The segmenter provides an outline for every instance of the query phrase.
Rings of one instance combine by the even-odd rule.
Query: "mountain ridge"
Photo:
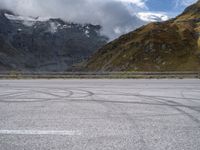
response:
[[[108,40],[108,38],[100,34],[101,26],[97,25],[87,24],[80,24],[63,21],[62,19],[56,18],[38,18],[20,16],[15,14],[10,11],[6,10],[1,10],[0,13],[0,69],[3,70],[33,71],[65,71],[71,68],[73,64],[78,63],[86,59],[95,52],[95,50],[106,44]]]
[[[95,71],[193,71],[200,70],[200,14],[200,0],[198,2],[186,8],[184,12],[180,15],[175,18],[169,20],[164,22],[159,22],[151,23],[125,35],[109,43],[105,46],[100,49],[91,57],[86,65],[86,70]]]

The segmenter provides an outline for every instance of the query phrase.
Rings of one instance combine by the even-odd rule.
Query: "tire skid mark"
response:
[[[167,103],[168,106],[177,107],[181,107],[190,109],[194,111],[200,112],[200,110],[196,110],[199,109],[200,109],[200,106],[190,106],[186,105],[173,101],[171,101],[166,99],[160,98],[156,96],[155,97],[143,95],[134,95],[137,97],[143,97],[148,99],[148,97],[150,101],[151,99],[151,101],[155,99],[157,99],[161,100],[165,102],[171,102],[169,103],[171,104]],[[159,103],[161,104],[157,104],[158,105],[163,105],[163,103]],[[152,104],[155,105],[156,105],[156,104]]]
[[[196,101],[198,100],[189,99],[185,96],[184,91],[185,93],[185,90],[181,90],[183,91],[180,91],[180,94],[184,100],[186,100],[190,102],[192,102],[196,104],[200,104],[197,102]],[[200,94],[200,91],[198,91],[199,92]],[[193,89],[193,91],[194,91],[194,90]],[[196,91],[195,90],[195,92],[196,92]]]
[[[48,95],[53,96],[59,98],[64,98],[64,96],[56,95],[58,94],[53,94],[48,92],[35,90],[33,91],[35,92]]]
[[[84,92],[83,94],[85,95],[82,96],[73,96],[73,98],[85,98],[90,97],[94,95],[96,95],[92,92],[87,90],[77,89],[69,89],[74,92],[73,93],[73,95],[75,95],[75,92],[73,91],[78,91],[79,93],[79,91]]]
[[[200,128],[200,120],[199,120],[190,114],[183,110],[179,108],[177,107],[179,106],[174,106],[169,104],[166,102],[164,101],[168,101],[166,99],[162,99],[155,97],[154,98],[152,97],[141,96],[141,97],[153,100],[161,103],[164,104],[169,107],[179,112],[185,116],[186,116],[198,125],[199,125]]]
[[[22,91],[24,92],[14,92],[13,94],[13,92],[1,95],[0,94],[0,98],[5,97],[9,97],[21,94],[26,93],[26,91]]]
[[[200,99],[196,98],[188,98],[190,97],[185,98],[181,97],[174,97],[164,96],[150,95],[141,95],[144,96],[152,97],[155,98],[153,97],[163,98],[167,98],[180,99],[191,100],[195,101],[199,101],[200,103]],[[127,96],[131,96],[129,97],[134,96],[139,96],[137,94],[127,93],[122,93],[110,94],[96,93],[96,95],[112,95]]]
[[[0,102],[7,103],[19,103],[26,102],[24,103],[32,102],[30,103],[36,102],[40,102],[53,101],[57,102],[58,101],[69,101],[76,100],[77,98],[81,99],[82,98],[92,97],[94,94],[93,92],[84,90],[76,89],[71,89],[73,90],[67,89],[59,89],[55,88],[53,89],[60,90],[70,93],[67,95],[63,96],[56,94],[52,94],[49,90],[48,88],[43,88],[36,90],[35,89],[31,90],[31,89],[27,91],[22,91],[24,90],[23,88],[19,90],[23,92],[21,92],[11,93],[3,95],[1,95],[6,97],[1,98]],[[49,95],[55,97],[53,98],[44,98],[36,97],[30,98],[32,97],[26,97],[28,95],[32,95],[29,93],[35,94],[39,93]],[[72,97],[72,96],[77,94],[75,94],[76,92],[74,91],[78,91],[85,92],[83,96],[82,95],[80,96]],[[25,97],[18,97],[19,96],[23,96],[21,95],[25,95]],[[14,98],[10,97],[13,96]],[[47,91],[44,91],[45,90]],[[22,99],[24,100],[21,100]]]
[[[66,98],[70,98],[74,93],[74,92],[70,90],[62,89],[64,91],[68,92],[69,94],[63,97]]]
[[[142,147],[139,149],[143,149],[148,150],[148,147],[144,139],[143,134],[139,131],[141,130],[136,130],[134,129],[139,129],[139,125],[138,125],[133,117],[125,111],[121,109],[120,108],[119,103],[102,103],[106,105],[105,106],[109,109],[111,108],[112,112],[113,112],[117,110],[119,111],[120,110],[119,116],[120,114],[121,118],[125,118],[128,123],[130,123],[132,130],[133,128],[135,132],[136,131],[139,136],[139,142]],[[112,118],[111,116],[110,118]],[[106,99],[105,100],[106,102]]]
[[[112,121],[116,122],[117,125],[118,118],[122,118],[127,120],[126,121],[130,124],[132,129],[138,128],[136,129],[140,128],[139,127],[135,121],[135,119],[131,118],[133,117],[129,115],[129,114],[124,111],[120,109],[119,104],[121,103],[113,103],[113,101],[107,100],[107,99],[95,94],[94,93],[95,98],[93,98],[89,101],[94,102],[95,102],[101,105],[106,108],[107,112],[106,113],[107,120],[108,119]],[[148,147],[141,132],[138,130],[133,130],[136,131],[139,136],[139,143],[141,143],[142,147],[142,149],[144,149],[148,150]],[[119,111],[118,116],[119,117],[115,117],[111,116],[115,113],[116,115],[116,110]],[[97,100],[100,99],[102,100]]]

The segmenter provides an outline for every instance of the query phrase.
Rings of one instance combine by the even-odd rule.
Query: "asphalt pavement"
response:
[[[200,150],[200,80],[192,79],[182,79],[178,80],[174,79],[156,80],[111,80],[107,79],[91,80],[84,80],[73,79],[69,80],[0,80],[0,150]]]

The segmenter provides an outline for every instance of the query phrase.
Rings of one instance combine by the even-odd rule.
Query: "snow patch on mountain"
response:
[[[35,22],[39,21],[44,22],[42,21],[47,21],[51,18],[47,17],[35,17],[37,18],[24,16],[13,15],[5,13],[6,18],[10,20],[23,21]]]
[[[60,24],[59,24],[55,22],[50,22],[50,25],[49,30],[52,34],[53,33],[57,32],[58,28]]]
[[[51,18],[49,17],[32,17],[22,16],[9,14],[5,13],[5,17],[10,20],[14,21],[18,21],[22,22],[23,25],[31,27],[31,26],[35,25],[36,22],[44,22],[49,20]]]
[[[90,35],[90,32],[87,30],[85,30],[85,34],[89,39]]]

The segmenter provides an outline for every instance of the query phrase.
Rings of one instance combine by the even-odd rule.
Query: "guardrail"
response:
[[[0,79],[35,79],[39,78],[44,79],[54,79],[61,78],[65,79],[76,78],[92,78],[97,79],[106,78],[110,79],[115,78],[123,78],[148,78],[196,78],[200,79],[200,72],[0,72]]]

